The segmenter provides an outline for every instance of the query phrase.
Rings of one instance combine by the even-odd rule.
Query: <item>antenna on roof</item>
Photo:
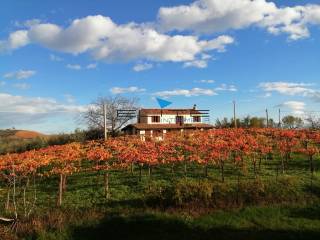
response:
[[[172,104],[172,102],[162,99],[158,98],[156,98],[157,101],[161,109],[162,109]]]

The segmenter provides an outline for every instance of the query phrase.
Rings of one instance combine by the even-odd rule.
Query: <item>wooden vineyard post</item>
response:
[[[60,174],[59,190],[58,199],[58,206],[60,207],[62,205],[63,191],[63,174]]]

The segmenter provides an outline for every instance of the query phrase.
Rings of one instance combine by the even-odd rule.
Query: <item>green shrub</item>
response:
[[[146,191],[145,196],[148,203],[152,203],[152,205],[171,206],[186,206],[191,204],[195,204],[201,206],[216,208],[223,208],[242,207],[263,204],[277,204],[283,202],[296,202],[299,197],[304,197],[302,190],[298,188],[299,184],[298,180],[295,177],[283,176],[276,179],[264,181],[259,179],[251,180],[244,180],[239,182],[227,183],[220,183],[207,180],[180,180],[169,185],[167,184],[152,183]]]
[[[193,180],[183,180],[179,181],[173,186],[171,194],[172,194],[172,199],[176,205],[182,205],[190,203],[199,203],[207,205],[211,202],[213,190],[213,184],[210,182],[206,180],[197,180],[199,181]]]
[[[296,177],[290,176],[281,176],[276,179],[270,180],[269,180],[266,185],[266,194],[265,198],[270,202],[290,202],[295,201],[299,198],[304,197],[303,195],[303,191],[299,188],[299,181]]]
[[[227,182],[222,183],[216,182],[218,183],[214,183],[213,187],[212,204],[215,208],[224,208],[233,205],[236,200],[236,196],[235,185],[231,183],[225,183]]]
[[[237,191],[239,192],[238,195],[238,204],[245,205],[249,205],[256,204],[260,202],[264,201],[265,193],[266,190],[264,182],[258,179],[256,179],[252,181],[248,180],[240,182]]]
[[[147,190],[145,194],[149,203],[154,203],[167,206],[170,205],[177,206],[181,206],[196,203],[207,205],[211,204],[213,189],[213,184],[206,180],[180,180],[169,185],[163,184],[156,183],[158,184],[151,184]]]
[[[149,205],[153,205],[164,204],[170,198],[168,193],[169,193],[168,189],[170,189],[170,185],[168,182],[164,181],[157,181],[153,180],[155,181],[150,181],[148,185],[145,189],[144,194],[145,199],[146,197],[147,202]]]

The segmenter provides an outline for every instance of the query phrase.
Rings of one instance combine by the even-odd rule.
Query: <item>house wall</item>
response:
[[[165,116],[164,113],[161,117],[161,115],[153,114],[155,115],[148,115],[140,118],[140,123],[155,124],[159,124],[159,123],[156,123],[152,122],[152,116],[160,116],[160,123],[161,124],[176,124],[176,114],[168,115],[166,114]],[[195,123],[202,123],[200,122],[193,122],[193,116],[197,116],[198,115],[193,115],[191,116],[190,114],[186,115],[182,115],[180,114],[177,116],[183,116],[184,120],[184,123],[188,124],[188,123],[192,124],[191,123],[197,124]]]
[[[140,116],[139,114],[139,123],[148,123],[148,119],[151,117],[144,116]]]

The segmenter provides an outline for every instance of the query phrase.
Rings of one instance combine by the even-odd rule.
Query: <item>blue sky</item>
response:
[[[318,115],[320,96],[319,66],[320,38],[319,32],[320,22],[320,1],[315,1],[215,0],[184,1],[180,0],[122,0],[112,1],[106,0],[76,1],[3,0],[0,12],[0,128],[12,127],[37,130],[47,133],[71,131],[78,127],[85,127],[81,120],[80,116],[90,103],[99,96],[122,94],[126,96],[139,97],[141,107],[158,107],[154,97],[166,98],[173,102],[172,107],[190,107],[196,103],[201,109],[211,109],[211,120],[232,115],[232,101],[236,100],[239,116],[254,115],[263,116],[267,107],[272,117],[276,118],[278,107],[286,114],[293,114],[305,117],[313,111]]]

